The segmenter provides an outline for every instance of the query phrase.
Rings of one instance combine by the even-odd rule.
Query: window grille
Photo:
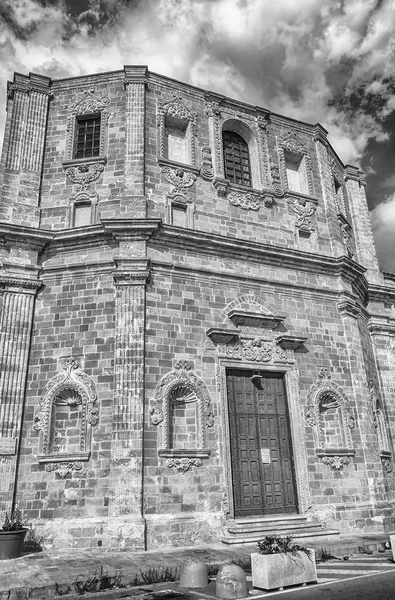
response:
[[[251,173],[249,152],[247,144],[241,136],[236,133],[228,131],[224,131],[223,136],[224,164],[225,176],[230,182],[246,186],[251,187]]]
[[[77,119],[76,130],[76,137],[74,158],[83,158],[99,156],[100,152],[100,139],[101,117],[100,115],[91,116]]]

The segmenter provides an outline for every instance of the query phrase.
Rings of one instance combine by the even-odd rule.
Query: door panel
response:
[[[232,473],[235,516],[262,515],[297,511],[295,482],[289,421],[283,375],[268,372],[261,380],[260,390],[251,380],[252,371],[233,369],[227,372],[227,387],[229,410]],[[262,463],[261,448],[270,450],[270,463]]]

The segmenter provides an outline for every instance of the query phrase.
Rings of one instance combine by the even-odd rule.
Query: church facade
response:
[[[311,125],[149,72],[145,66],[126,66],[121,71],[57,80],[34,74],[16,74],[8,87],[7,115],[0,173],[0,509],[9,511],[16,503],[48,547],[149,548],[231,542],[264,526],[285,522],[343,532],[379,532],[394,529],[395,323],[395,275],[380,273],[369,219],[363,174],[354,166],[341,164],[321,124]]]

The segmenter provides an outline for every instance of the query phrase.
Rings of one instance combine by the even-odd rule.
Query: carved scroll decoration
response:
[[[301,230],[311,232],[315,229],[312,223],[312,217],[316,211],[316,203],[300,198],[292,197],[288,197],[288,203],[292,209],[298,216],[297,220],[295,222],[295,227]]]

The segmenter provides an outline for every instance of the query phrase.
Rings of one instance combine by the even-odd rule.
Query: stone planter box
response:
[[[296,555],[281,553],[264,555],[257,553],[251,554],[252,576],[253,587],[268,590],[276,589],[294,585],[312,582],[317,582],[317,578],[314,549],[308,557],[303,551]]]

